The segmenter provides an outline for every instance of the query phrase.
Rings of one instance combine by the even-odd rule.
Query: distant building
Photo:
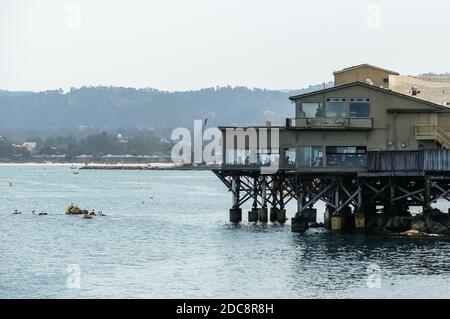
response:
[[[28,150],[30,152],[34,152],[36,150],[37,144],[38,143],[32,142],[26,142],[21,145]]]

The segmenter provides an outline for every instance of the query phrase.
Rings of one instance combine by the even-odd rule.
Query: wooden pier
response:
[[[367,229],[368,220],[376,216],[378,207],[382,206],[382,213],[387,216],[409,216],[409,207],[416,206],[427,208],[440,199],[450,201],[450,150],[426,150],[409,152],[368,152],[367,157],[367,166],[361,168],[356,172],[346,172],[318,170],[313,172],[299,168],[281,168],[277,173],[270,175],[261,175],[259,167],[240,165],[236,166],[228,165],[213,171],[233,195],[233,206],[230,211],[230,222],[239,223],[242,219],[242,205],[250,201],[253,209],[249,213],[249,222],[267,222],[267,212],[270,207],[270,221],[281,223],[286,221],[286,204],[293,200],[297,200],[297,210],[292,221],[292,231],[304,231],[311,223],[315,223],[317,212],[312,206],[320,201],[326,204],[325,218],[325,227],[333,230],[354,229]]]

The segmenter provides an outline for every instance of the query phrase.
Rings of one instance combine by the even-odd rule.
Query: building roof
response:
[[[370,89],[389,94],[397,96],[411,100],[423,103],[437,108],[443,111],[448,111],[450,112],[449,108],[432,102],[414,97],[397,92],[387,89],[371,85],[361,82],[354,82],[350,83],[325,89],[294,96],[288,97],[292,102],[301,98],[307,97],[330,92],[350,87],[359,86],[365,87]]]
[[[360,68],[367,67],[375,69],[389,73],[393,75],[401,75],[397,72],[393,71],[379,67],[372,65],[365,63],[367,64],[362,64],[346,68],[342,69],[343,70],[336,71],[333,73],[334,75],[350,71]]]

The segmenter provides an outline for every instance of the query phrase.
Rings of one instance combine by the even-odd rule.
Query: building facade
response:
[[[286,119],[285,126],[243,128],[243,130],[253,129],[258,131],[265,128],[269,133],[274,129],[279,130],[279,146],[272,148],[270,142],[264,141],[267,146],[261,147],[259,142],[257,151],[234,144],[234,149],[227,148],[227,130],[236,128],[221,127],[224,138],[224,164],[232,166],[261,164],[277,161],[282,168],[304,171],[315,170],[330,171],[339,170],[365,170],[368,152],[387,151],[411,151],[429,149],[450,148],[450,108],[390,90],[371,83],[357,81],[289,98],[294,106],[294,117]],[[349,79],[358,78],[368,67],[364,66],[360,68],[346,69],[345,74]],[[378,78],[384,77],[386,70],[375,68],[372,72],[379,72]],[[246,145],[249,145],[249,136],[246,135]],[[343,80],[338,78],[337,83]]]
[[[389,89],[385,80],[394,72],[366,65],[362,65],[335,72],[335,87],[291,97],[293,116],[280,126],[267,125],[255,127],[221,127],[223,147],[223,165],[213,171],[232,194],[232,207],[230,211],[230,222],[235,223],[242,221],[242,207],[247,201],[252,201],[252,209],[248,214],[248,222],[286,222],[286,204],[293,200],[297,201],[297,209],[291,221],[292,231],[301,232],[316,222],[317,210],[314,206],[319,201],[325,203],[324,226],[332,230],[351,229],[374,229],[379,228],[405,231],[410,227],[413,218],[408,207],[420,206],[427,210],[435,202],[442,199],[450,201],[450,143],[450,109],[443,105]],[[387,221],[390,218],[402,219],[406,225],[393,229]],[[382,207],[382,213],[378,214],[378,207]]]

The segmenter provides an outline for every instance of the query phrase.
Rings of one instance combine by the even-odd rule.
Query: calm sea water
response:
[[[83,171],[77,176],[67,167],[21,166],[1,166],[0,171],[0,298],[111,298],[115,297],[132,298],[385,298],[399,297],[426,298],[450,298],[450,240],[440,238],[406,238],[365,234],[343,235],[320,230],[310,230],[304,234],[292,234],[289,226],[243,224],[237,227],[228,224],[228,214],[231,198],[225,187],[211,172],[142,171]],[[109,216],[85,220],[78,216],[65,216],[65,209],[72,202],[89,209],[101,210]],[[73,288],[73,280],[78,266],[80,271],[80,288]],[[48,216],[31,215],[32,210],[47,212]],[[11,215],[17,208],[23,215]]]

